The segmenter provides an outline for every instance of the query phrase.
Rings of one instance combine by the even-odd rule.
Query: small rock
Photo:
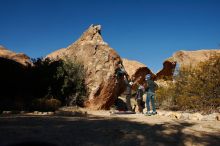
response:
[[[39,111],[34,111],[34,114],[39,114]]]
[[[12,114],[12,111],[3,111],[2,114]]]
[[[173,112],[168,112],[166,113],[165,114],[166,117],[171,117],[172,119]]]
[[[47,112],[41,112],[41,115],[47,115],[49,113]]]
[[[54,115],[54,112],[47,112],[47,115]]]
[[[203,116],[203,119],[201,120],[206,121],[218,121],[219,117],[220,119],[220,114],[216,113],[214,113],[207,115]]]
[[[24,114],[26,112],[24,111],[20,111],[20,114]]]
[[[181,120],[189,120],[190,114],[188,113],[182,113],[180,117]]]
[[[182,114],[177,112],[171,112],[171,114],[170,112],[168,116],[174,119],[180,119]]]
[[[159,111],[158,114],[160,116],[165,116],[165,112],[163,111]]]
[[[189,119],[192,120],[200,120],[200,122],[203,118],[203,114],[202,116],[200,113],[193,113],[195,114],[190,114]]]

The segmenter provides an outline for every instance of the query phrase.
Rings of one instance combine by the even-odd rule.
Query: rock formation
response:
[[[164,79],[167,80],[172,80],[173,75],[176,65],[176,61],[175,61],[171,58],[166,60],[165,60],[163,64],[163,69],[161,70],[157,73],[156,74],[156,80]]]
[[[28,65],[31,65],[31,61],[30,61],[29,57],[24,54],[19,53],[19,54],[10,51],[2,46],[0,46],[0,69],[1,67],[0,76],[0,90],[1,88],[0,97],[0,107],[2,107],[9,106],[13,104],[17,98],[24,98],[22,97],[25,93],[26,95],[27,90],[24,88],[27,83],[26,77],[28,69]]]
[[[154,79],[156,77],[154,73],[152,73],[152,71],[145,65],[137,61],[125,59],[123,59],[123,63],[124,67],[128,74],[130,78],[133,78],[134,82],[135,83],[141,83],[142,85],[143,81],[144,83],[145,77],[147,74],[151,74]],[[133,89],[136,89],[137,85],[135,84],[133,87]]]
[[[173,56],[168,59],[164,61],[163,65],[163,69],[156,74],[156,80],[165,79],[172,79],[173,74],[177,64],[178,64],[180,68],[185,67],[194,67],[200,63],[201,62],[207,61],[211,56],[216,54],[220,54],[220,50],[198,50],[196,51],[179,51],[173,54]]]
[[[30,59],[28,56],[22,53],[16,53],[9,50],[0,45],[0,57],[3,58],[15,61],[21,64],[27,66],[25,65],[31,64]]]
[[[85,103],[89,108],[96,109],[109,109],[114,102],[117,97],[123,90],[125,86],[123,82],[123,79],[119,80],[117,84],[116,83],[115,71],[118,64],[122,62],[120,57],[113,49],[109,47],[107,43],[103,41],[101,34],[101,25],[91,25],[76,42],[72,44],[66,48],[61,49],[50,54],[47,57],[54,59],[63,59],[67,58],[81,62],[84,66],[86,70],[87,75],[85,81],[88,88],[89,100]]]
[[[201,62],[207,61],[210,57],[210,56],[220,53],[220,50],[198,50],[196,51],[179,51],[173,54],[173,60],[177,62],[178,63],[180,67],[189,67],[189,66],[193,67],[200,63]]]

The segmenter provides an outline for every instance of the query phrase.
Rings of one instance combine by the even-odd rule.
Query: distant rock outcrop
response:
[[[216,54],[220,53],[220,50],[198,50],[196,51],[179,51],[173,54],[173,60],[177,62],[178,63],[180,67],[189,67],[189,66],[193,67],[200,63],[201,62],[207,61],[211,56]]]
[[[22,53],[16,53],[11,51],[0,45],[0,57],[3,58],[15,61],[21,64],[27,66],[25,65],[31,64],[30,58],[26,55]]]
[[[170,58],[170,59],[165,60],[163,64],[163,69],[158,72],[157,74],[156,72],[156,80],[164,79],[167,80],[172,80],[173,75],[176,65],[176,61],[174,61],[174,60]]]
[[[86,106],[93,109],[109,109],[113,104],[117,97],[123,90],[125,86],[123,80],[124,79],[119,80],[117,84],[116,83],[115,71],[119,63],[123,63],[119,55],[113,49],[109,47],[107,43],[103,41],[101,34],[101,25],[91,25],[76,42],[72,44],[66,48],[61,49],[50,54],[47,57],[54,59],[64,59],[67,57],[73,60],[77,60],[83,64],[86,70],[87,75],[85,81],[88,88],[89,98],[90,99],[86,102]]]
[[[174,71],[175,71],[176,66],[177,64],[180,68],[185,67],[194,67],[200,63],[200,62],[204,62],[208,60],[211,56],[216,54],[220,54],[220,50],[213,50],[209,49],[211,50],[206,50],[188,51],[179,51],[173,54],[173,56],[168,59],[164,61],[163,65],[163,69],[156,74],[156,80],[165,79],[172,79]]]
[[[14,107],[13,103],[19,98],[19,99],[23,99],[23,95],[26,94],[27,91],[25,87],[30,85],[27,83],[27,78],[28,66],[32,64],[28,56],[25,55],[20,53],[18,54],[9,50],[2,46],[0,46],[0,91],[1,89],[0,96],[0,106],[1,108],[12,105]]]

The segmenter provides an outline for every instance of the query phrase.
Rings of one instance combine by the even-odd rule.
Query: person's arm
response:
[[[126,85],[129,85],[129,82],[126,76],[124,76],[124,80]]]
[[[137,100],[139,95],[139,90],[137,90],[135,98],[135,100]]]

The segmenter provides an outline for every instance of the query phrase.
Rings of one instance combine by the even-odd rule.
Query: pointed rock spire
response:
[[[83,64],[86,70],[86,77],[85,81],[88,88],[88,92],[89,100],[85,103],[89,108],[96,109],[109,109],[110,107],[121,93],[125,86],[123,80],[118,81],[118,84],[116,84],[115,70],[116,70],[118,64],[122,63],[122,60],[115,50],[109,47],[103,40],[101,33],[101,25],[91,25],[82,35],[78,40],[66,48],[58,50],[53,53],[49,54],[47,57],[55,59],[58,58],[64,59],[67,57],[73,60],[73,61],[77,60]]]

